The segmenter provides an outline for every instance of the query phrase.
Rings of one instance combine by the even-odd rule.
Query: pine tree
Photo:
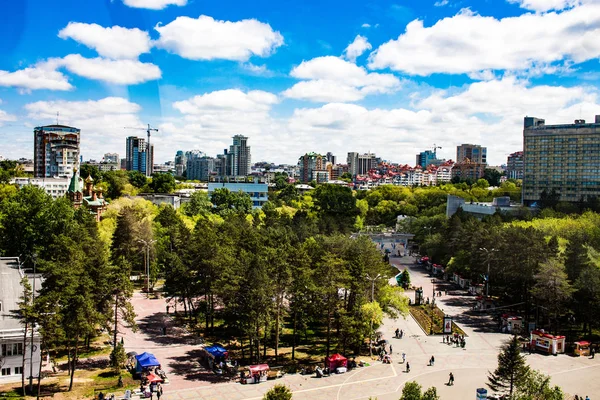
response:
[[[292,393],[290,389],[284,385],[278,384],[274,386],[264,395],[263,400],[292,400]]]
[[[403,388],[402,393],[400,400],[421,400],[421,385],[414,381],[411,381],[406,383]]]
[[[514,388],[526,377],[530,368],[526,365],[524,357],[521,355],[519,343],[516,334],[502,348],[502,350],[498,356],[498,366],[494,372],[488,374],[488,387],[495,391],[504,391],[508,390],[510,396],[512,396]]]

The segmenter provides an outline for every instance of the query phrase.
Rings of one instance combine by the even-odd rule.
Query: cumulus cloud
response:
[[[367,23],[364,23],[360,26],[363,28],[370,28],[371,26],[371,25]]]
[[[398,90],[401,84],[400,80],[391,74],[368,73],[366,69],[348,61],[332,56],[324,56],[305,61],[291,71],[291,76],[299,79],[308,80],[307,82],[300,82],[282,93],[286,97],[320,102],[339,101],[357,101],[370,94],[379,93],[390,93]]]
[[[17,120],[15,116],[10,114],[5,111],[0,109],[0,126],[2,126],[3,122],[8,122]],[[2,104],[2,100],[0,98],[0,104]]]
[[[142,8],[154,10],[160,10],[165,8],[170,5],[183,6],[187,5],[187,0],[123,0],[123,3],[128,6],[134,8]]]
[[[441,7],[445,6],[449,4],[449,0],[440,0],[434,3],[435,8],[436,7]]]
[[[97,24],[91,24],[75,22],[71,22],[59,32],[58,36],[63,39],[72,39],[96,51],[99,55],[114,59],[135,59],[141,54],[149,52],[151,47],[151,41],[148,33],[137,28],[130,29],[118,26],[108,27],[103,27]]]
[[[175,102],[172,106],[183,114],[192,115],[199,115],[209,111],[231,111],[254,112],[262,112],[270,110],[272,106],[278,102],[277,96],[271,93],[263,91],[250,91],[246,93],[237,89],[228,89],[195,96],[187,100]]]
[[[0,86],[17,88],[22,92],[28,92],[32,90],[39,90],[43,89],[65,91],[73,89],[66,76],[57,70],[58,64],[55,60],[50,60],[34,64],[36,65],[12,72],[0,70]]]
[[[40,101],[28,104],[24,107],[28,114],[28,118],[38,121],[54,121],[59,110],[61,123],[81,128],[81,152],[84,159],[93,158],[100,159],[104,153],[117,151],[123,155],[125,150],[125,138],[132,133],[122,128],[126,126],[144,126],[138,115],[141,109],[139,105],[121,97],[108,97],[97,100],[77,101]]]
[[[235,22],[216,20],[209,16],[202,15],[197,19],[181,16],[166,25],[154,27],[160,35],[159,39],[155,42],[156,46],[185,58],[193,60],[207,60],[220,59],[242,61],[246,61],[252,56],[266,57],[272,53],[275,49],[283,44],[283,36],[278,32],[273,30],[269,24],[261,22],[255,19],[248,19]]]
[[[442,19],[430,27],[425,27],[423,21],[417,20],[408,23],[405,32],[396,39],[383,44],[371,55],[369,67],[373,69],[389,68],[414,75],[425,76],[435,73],[468,73],[486,70],[526,70],[535,65],[548,65],[559,62],[569,62],[580,63],[600,56],[600,41],[596,40],[600,32],[600,4],[589,3],[558,13],[554,12],[539,14],[528,13],[515,17],[499,19],[477,15],[469,10],[463,10],[453,17]]]
[[[355,62],[357,57],[363,54],[366,50],[370,50],[373,46],[368,42],[366,37],[359,35],[357,35],[352,43],[348,45],[346,49],[344,50],[344,54],[345,58],[352,62]]]
[[[151,63],[144,63],[137,60],[113,60],[100,57],[91,59],[83,57],[77,54],[72,54],[65,57],[61,60],[61,65],[71,72],[89,79],[99,80],[111,83],[123,85],[132,85],[142,83],[151,80],[155,80],[161,78],[161,71],[159,67]]]
[[[583,2],[580,0],[508,0],[509,3],[518,4],[521,8],[538,12],[543,12],[553,10],[561,10],[574,7],[581,4]]]

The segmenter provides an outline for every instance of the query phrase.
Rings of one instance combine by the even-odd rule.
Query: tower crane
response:
[[[433,147],[433,152],[435,156],[437,149],[442,149],[442,147],[441,146],[437,146],[434,142]]]
[[[153,168],[151,155],[152,151],[150,143],[151,131],[159,132],[157,128],[152,128],[149,123],[148,125],[147,123],[147,128],[135,127],[124,127],[124,129],[143,130],[147,132],[147,140],[146,165],[146,176],[149,177],[151,176],[151,172]]]

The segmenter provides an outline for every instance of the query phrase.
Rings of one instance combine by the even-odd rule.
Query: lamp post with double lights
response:
[[[369,274],[366,274],[366,276],[367,280],[371,281],[371,301],[374,302],[374,289],[375,281],[379,279],[387,279],[387,277],[380,274],[372,278]],[[373,345],[372,347],[374,333],[373,330],[373,321],[371,318],[370,327],[371,333],[369,351],[370,349],[370,354],[372,357],[372,351]]]
[[[145,259],[146,263],[146,276],[147,282],[146,286],[147,296],[149,299],[149,285],[150,279],[149,277],[150,273],[149,268],[150,270],[150,258],[149,260],[150,252],[150,247],[154,242],[155,244],[156,240],[150,240],[138,239],[138,242],[143,244],[146,248],[146,255]]]

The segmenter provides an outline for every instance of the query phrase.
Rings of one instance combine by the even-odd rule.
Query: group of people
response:
[[[590,400],[589,396],[586,395],[585,399],[581,396],[575,395],[574,400]]]
[[[402,339],[404,335],[404,334],[403,330],[402,330],[398,328],[395,331],[395,338]]]
[[[449,345],[454,344],[458,347],[459,346],[464,348],[466,344],[465,338],[464,335],[459,335],[458,333],[454,333],[451,337],[451,335],[447,335],[443,336],[443,343],[447,343]]]
[[[143,395],[147,398],[153,399],[154,394],[156,394],[158,400],[160,400],[161,397],[163,393],[163,389],[161,384],[156,382],[151,382],[148,387],[145,386],[143,381],[140,386],[140,390]]]

